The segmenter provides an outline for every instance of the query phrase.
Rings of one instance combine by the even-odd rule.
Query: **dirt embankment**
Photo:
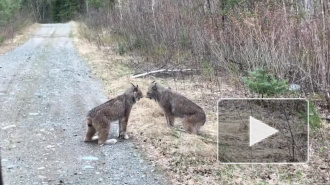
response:
[[[189,79],[157,78],[153,77],[139,78],[129,78],[135,72],[127,66],[140,59],[127,55],[122,56],[114,52],[114,47],[104,47],[98,48],[94,45],[88,42],[79,36],[79,29],[84,28],[80,27],[78,23],[72,23],[74,30],[73,36],[75,45],[81,55],[85,58],[92,69],[92,73],[103,81],[106,86],[107,93],[112,96],[119,94],[131,83],[138,84],[145,93],[149,85],[152,81],[156,81],[177,91],[194,101],[206,110],[207,118],[207,123],[202,127],[200,136],[190,135],[180,131],[181,127],[180,120],[177,120],[175,128],[171,129],[167,127],[165,118],[163,113],[159,107],[155,102],[145,98],[139,101],[133,109],[129,122],[128,130],[133,135],[133,139],[137,142],[137,147],[146,152],[147,158],[157,166],[166,171],[171,178],[173,184],[302,184],[320,182],[326,182],[329,176],[329,166],[315,145],[311,144],[311,156],[309,165],[220,165],[217,161],[217,120],[216,113],[217,107],[216,103],[219,97],[244,97],[244,93],[242,89],[231,86],[220,79],[220,89],[215,93],[207,82],[202,80],[195,80],[193,84]],[[312,143],[318,144],[320,137],[318,136],[312,139]],[[327,169],[319,167],[326,165]]]
[[[17,32],[13,38],[5,40],[3,43],[0,43],[0,55],[1,55],[13,49],[27,41],[40,27],[40,24],[36,23],[35,23],[28,26]]]

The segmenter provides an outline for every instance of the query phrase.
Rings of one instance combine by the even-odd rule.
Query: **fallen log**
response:
[[[161,70],[156,70],[144,73],[133,75],[132,74],[131,78],[138,78],[150,75],[152,74],[161,73],[181,72],[194,71],[199,71],[199,69],[171,69],[173,70],[167,69],[159,69]]]
[[[330,118],[324,117],[320,118],[327,121],[330,121]]]

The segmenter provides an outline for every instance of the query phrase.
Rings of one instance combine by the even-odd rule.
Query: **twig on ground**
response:
[[[171,69],[173,70],[165,69],[159,69],[161,70],[157,70],[144,73],[140,74],[132,75],[131,78],[137,78],[142,77],[153,74],[160,73],[168,73],[179,72],[194,71],[199,71],[199,69]]]

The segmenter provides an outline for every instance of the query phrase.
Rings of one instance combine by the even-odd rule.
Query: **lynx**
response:
[[[127,128],[128,119],[132,108],[135,103],[143,97],[141,90],[136,85],[135,87],[132,83],[132,87],[128,88],[123,94],[116,97],[92,109],[88,112],[86,121],[87,123],[87,131],[85,139],[85,142],[96,140],[98,139],[98,145],[111,144],[118,142],[116,139],[111,139],[107,140],[110,130],[111,122],[119,120],[119,138],[125,139],[129,138],[126,132]],[[93,135],[98,131],[98,137]]]
[[[191,134],[197,134],[200,128],[200,127],[204,125],[206,121],[206,117],[205,113],[202,108],[197,105],[190,100],[183,96],[177,93],[172,91],[170,88],[166,88],[154,82],[153,82],[149,88],[146,96],[147,98],[155,100],[164,111],[167,123],[170,127],[174,126],[174,121],[175,117],[179,117],[184,119],[183,122],[183,126],[186,131]]]

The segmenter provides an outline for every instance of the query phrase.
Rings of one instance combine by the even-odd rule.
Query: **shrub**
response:
[[[118,43],[118,51],[117,51],[119,55],[123,55],[127,52],[127,48],[125,43]]]
[[[312,102],[310,100],[309,102],[309,124],[310,128],[315,129],[320,128],[321,124],[321,119],[316,108]],[[306,111],[303,115],[305,114],[304,118],[307,119],[307,115]]]
[[[201,74],[203,78],[207,79],[211,79],[214,74],[215,70],[214,72],[214,67],[208,62],[204,61],[202,64],[202,69]]]
[[[249,72],[249,76],[243,79],[246,86],[251,92],[254,92],[260,94],[263,99],[264,95],[271,96],[277,95],[283,93],[288,88],[287,81],[288,80],[279,80],[275,78],[272,74],[268,74],[264,69],[260,68],[259,69]]]
[[[0,45],[5,41],[5,37],[4,36],[0,36]]]

